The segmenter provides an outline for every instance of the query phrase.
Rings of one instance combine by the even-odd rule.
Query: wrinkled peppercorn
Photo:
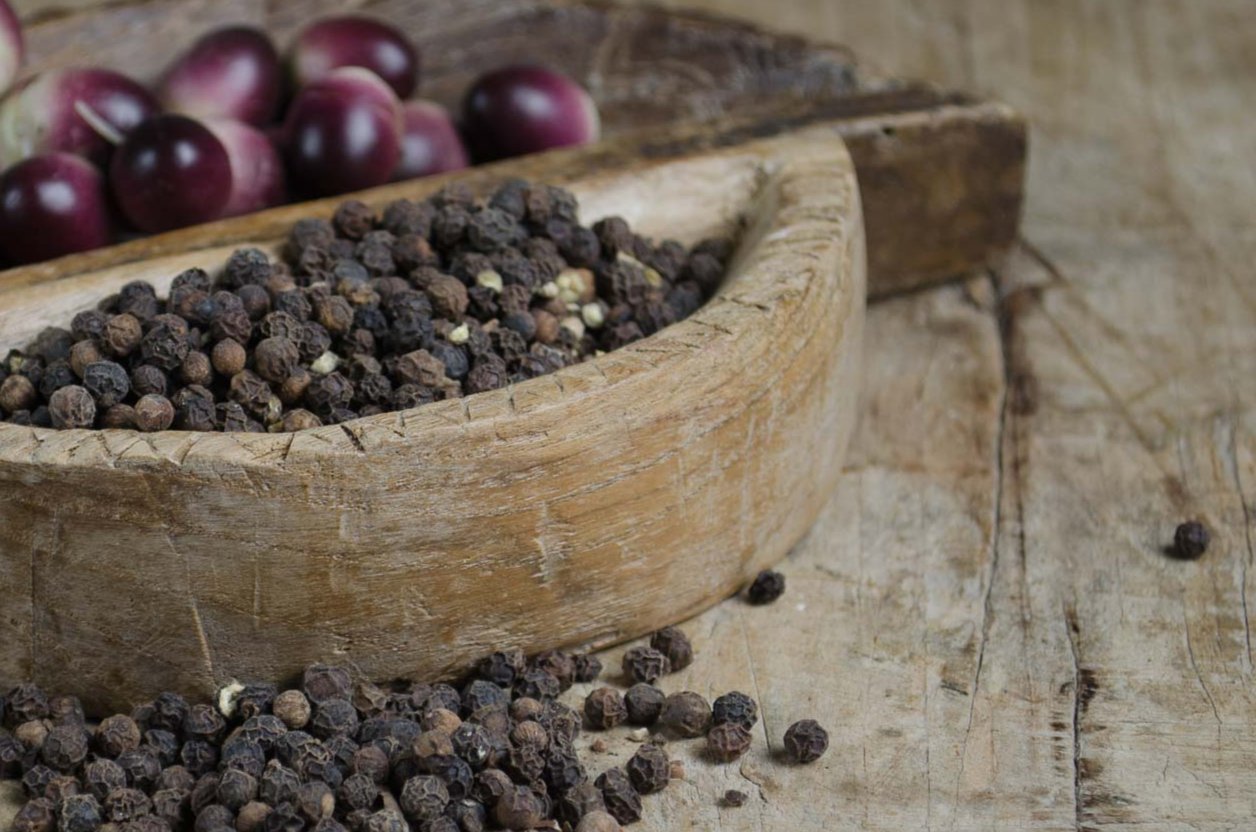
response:
[[[584,703],[584,714],[589,725],[595,728],[602,729],[612,728],[627,719],[627,710],[623,698],[618,691],[607,687],[603,687],[595,690],[589,694]]]
[[[714,725],[707,734],[707,745],[710,755],[715,759],[721,762],[730,762],[745,753],[750,747],[752,738],[749,730],[740,723],[732,722],[727,722]]]
[[[662,676],[670,673],[672,668],[668,659],[664,654],[654,648],[643,646],[637,646],[626,651],[622,660],[622,669],[625,676],[635,682],[653,683]]]
[[[621,824],[627,825],[640,821],[642,808],[640,796],[626,773],[619,769],[609,769],[598,777],[595,782],[601,793],[608,813]]]
[[[718,725],[728,723],[732,723],[741,725],[748,730],[752,729],[758,720],[758,711],[757,704],[746,694],[736,691],[732,691],[717,698],[712,704],[712,725]]]
[[[785,578],[781,573],[769,570],[764,570],[758,574],[747,591],[747,598],[750,603],[756,605],[763,605],[771,603],[779,599],[785,590]]]
[[[650,794],[663,790],[667,785],[670,778],[670,761],[666,752],[658,745],[646,742],[625,765],[625,769],[635,789],[642,795]]]
[[[807,719],[792,724],[787,730],[784,736],[784,745],[787,753],[796,763],[810,763],[820,758],[828,748],[828,734],[816,721]]]

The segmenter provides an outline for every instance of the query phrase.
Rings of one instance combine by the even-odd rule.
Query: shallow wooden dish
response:
[[[352,7],[390,20],[414,38],[424,53],[421,94],[455,108],[477,74],[506,63],[542,60],[579,78],[594,94],[602,115],[608,164],[658,154],[670,155],[818,126],[843,136],[855,161],[867,223],[870,294],[884,295],[942,280],[995,263],[1015,241],[1022,201],[1026,152],[1024,120],[1005,104],[877,73],[847,48],[767,32],[726,18],[650,7],[622,7],[597,0],[363,0]],[[209,28],[229,22],[262,25],[284,44],[312,18],[345,10],[342,0],[115,0],[101,7],[37,20],[28,29],[28,72],[83,63],[88,48],[91,63],[114,67],[139,78],[154,78],[175,54]],[[216,233],[165,235],[76,258],[0,273],[0,284],[53,279],[67,273],[232,242],[230,226],[216,226]]]
[[[729,595],[757,570],[778,560],[808,528],[837,479],[857,400],[866,270],[862,219],[853,168],[840,139],[829,134],[776,139],[587,176],[573,183],[586,221],[619,212],[646,232],[688,240],[741,228],[736,262],[720,295],[691,318],[624,350],[508,389],[296,434],[143,434],[127,431],[53,431],[0,424],[0,679],[28,679],[81,697],[92,711],[124,706],[164,688],[204,696],[229,679],[285,679],[315,659],[349,662],[374,678],[452,673],[492,648],[606,644],[676,621]],[[183,267],[220,265],[230,248],[219,247],[69,276],[45,285],[0,289],[0,348],[7,348],[137,277],[165,286]],[[509,173],[553,181],[582,168],[580,152],[535,157],[474,173],[472,181]],[[438,178],[397,188],[417,197],[444,183]],[[253,242],[273,246],[276,237],[264,232]],[[264,217],[257,227],[270,231],[279,221]]]

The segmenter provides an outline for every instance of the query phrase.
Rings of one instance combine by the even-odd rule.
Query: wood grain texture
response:
[[[321,657],[347,662],[374,678],[449,675],[503,643],[534,651],[569,644],[610,644],[712,605],[788,550],[810,526],[835,482],[857,404],[865,277],[862,223],[853,169],[841,141],[831,136],[775,140],[603,174],[573,183],[586,222],[619,213],[643,233],[689,241],[744,228],[728,280],[714,299],[693,316],[647,340],[557,373],[497,391],[294,434],[224,434],[57,431],[0,425],[0,572],[22,589],[0,599],[0,673],[76,694],[96,713],[167,688],[204,698],[232,678],[290,678]],[[10,335],[60,321],[131,279],[149,279],[163,291],[175,274],[194,263],[213,269],[227,254],[218,250],[155,260],[0,293],[0,331]],[[562,159],[538,157],[520,162],[518,172],[543,179]],[[424,181],[407,186],[415,196],[435,186]]]
[[[860,420],[842,481],[811,532],[783,565],[791,587],[780,604],[758,611],[731,599],[685,625],[699,648],[696,664],[664,685],[716,694],[732,687],[759,694],[764,716],[753,750],[739,766],[711,766],[687,743],[668,747],[687,761],[687,780],[648,800],[642,830],[1115,830],[1243,830],[1256,812],[1256,757],[1251,640],[1256,524],[1256,242],[1249,217],[1256,198],[1256,134],[1249,127],[1256,52],[1251,45],[1249,3],[1119,0],[881,0],[687,0],[786,30],[851,43],[888,72],[995,94],[1029,116],[1034,130],[1023,244],[1005,268],[970,284],[879,302],[869,309]],[[785,725],[799,717],[817,717],[841,740],[812,768],[787,767],[776,757]],[[1211,524],[1214,545],[1199,563],[1174,563],[1161,555],[1176,522],[1194,514]],[[726,788],[743,788],[754,799],[743,809],[716,808]],[[617,733],[604,764],[622,762],[634,747]]]
[[[599,103],[606,135],[617,142],[620,157],[631,159],[653,145],[677,141],[672,132],[680,121],[706,125],[686,132],[686,142],[719,145],[822,123],[846,137],[857,167],[870,225],[870,278],[873,294],[887,294],[949,278],[966,270],[997,262],[1013,244],[1022,201],[1026,150],[1024,121],[1011,108],[924,85],[893,81],[860,67],[846,47],[820,45],[723,19],[566,0],[371,0],[350,5],[390,19],[416,39],[424,54],[422,94],[454,108],[477,74],[505,63],[544,60],[584,81]],[[332,0],[175,0],[159,3],[121,3],[77,14],[47,16],[29,29],[29,71],[83,63],[83,44],[91,44],[92,61],[144,78],[154,78],[171,58],[207,29],[227,21],[265,25],[283,45],[310,19],[346,6]],[[95,263],[118,262],[145,249],[132,247],[98,253]],[[18,271],[26,281],[59,273],[57,264]],[[168,248],[168,240],[153,240],[154,250]]]

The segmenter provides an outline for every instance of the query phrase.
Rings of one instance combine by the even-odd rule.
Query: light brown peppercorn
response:
[[[247,362],[247,352],[241,344],[233,339],[229,338],[218,341],[211,350],[211,362],[215,371],[225,377],[230,378],[244,369]]]
[[[89,365],[103,360],[104,356],[96,342],[91,340],[84,340],[76,343],[71,347],[69,358],[69,364],[75,375],[82,379]]]
[[[56,390],[49,399],[49,412],[54,426],[63,429],[90,428],[94,422],[96,414],[96,405],[91,395],[84,387],[77,385],[70,385]]]
[[[510,706],[510,715],[515,721],[520,722],[539,719],[544,707],[540,701],[527,697],[520,697],[512,702]]]
[[[124,404],[116,404],[105,411],[101,418],[101,427],[107,429],[135,429],[137,426],[135,410],[133,406]]]
[[[421,724],[425,731],[439,731],[451,736],[463,722],[456,713],[448,708],[434,708],[423,714]]]
[[[295,409],[286,412],[283,416],[281,426],[284,432],[294,432],[323,426],[322,422],[317,416],[305,409]]]
[[[718,761],[727,763],[736,759],[746,752],[750,747],[752,739],[750,732],[740,723],[728,722],[713,726],[707,734],[707,746],[709,754]]]
[[[260,832],[267,817],[272,811],[271,807],[265,803],[258,801],[251,801],[243,806],[236,815],[236,832]]]
[[[19,724],[13,731],[13,736],[28,749],[37,750],[41,748],[52,725],[46,719],[33,719]]]
[[[412,744],[412,750],[415,757],[420,759],[435,756],[453,755],[454,751],[452,743],[451,734],[442,730],[431,730],[423,732],[416,737]]]
[[[180,379],[186,384],[197,384],[208,387],[213,381],[213,369],[210,357],[199,351],[191,351],[184,359],[178,371]]]
[[[593,728],[606,729],[612,728],[626,720],[627,716],[627,711],[622,695],[617,691],[608,687],[603,687],[595,690],[588,695],[584,704],[584,713],[587,721]]]
[[[132,315],[127,313],[111,316],[105,323],[100,342],[104,350],[113,357],[118,358],[130,356],[139,346],[143,336],[143,331],[139,320]]]
[[[435,315],[454,321],[460,320],[467,310],[469,302],[466,286],[455,277],[440,273],[435,273],[428,278],[425,289]]]
[[[595,810],[584,815],[575,828],[575,832],[621,832],[622,827],[618,821],[605,811]]]
[[[520,786],[514,786],[501,795],[494,807],[494,817],[503,828],[514,830],[524,830],[539,827],[545,819],[545,808],[536,794],[530,789]]]
[[[25,375],[9,375],[0,386],[0,408],[9,413],[31,409],[37,400],[38,395],[34,385]]]
[[[682,737],[691,738],[702,736],[708,728],[711,717],[711,708],[705,699],[697,693],[687,691],[668,695],[664,701],[660,714],[661,723]]]
[[[298,348],[292,341],[284,337],[268,337],[258,343],[253,352],[254,367],[257,374],[268,381],[280,383],[288,378],[300,359]]]
[[[544,308],[537,307],[531,310],[532,317],[535,327],[535,340],[542,344],[553,345],[558,339],[560,330],[559,319]]]
[[[312,375],[308,370],[302,367],[296,367],[280,385],[277,394],[282,403],[289,406],[297,404],[304,396],[312,380]]]
[[[142,738],[140,728],[133,718],[125,715],[116,715],[105,718],[97,727],[95,733],[96,748],[105,756],[112,758],[139,747]]]
[[[354,312],[349,300],[339,295],[332,296],[316,298],[313,303],[313,309],[314,319],[333,335],[341,335],[348,332],[354,323]]]
[[[429,387],[442,387],[450,381],[446,376],[444,363],[432,355],[426,349],[420,349],[406,354],[398,358],[394,374],[402,384],[417,384]]]
[[[155,432],[169,429],[174,421],[175,411],[173,404],[165,396],[150,394],[140,398],[134,409],[136,429],[145,432]]]
[[[516,724],[511,732],[511,741],[517,746],[529,745],[542,749],[548,748],[551,739],[544,727],[537,722],[528,720]]]
[[[300,690],[288,690],[277,695],[272,705],[272,711],[290,730],[300,730],[308,724],[311,714],[310,702]]]

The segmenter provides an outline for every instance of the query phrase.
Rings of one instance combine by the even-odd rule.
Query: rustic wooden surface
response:
[[[740,765],[715,767],[685,750],[688,780],[647,801],[645,829],[800,830],[1245,830],[1256,812],[1256,730],[1249,606],[1256,471],[1256,238],[1251,231],[1256,133],[1250,129],[1255,60],[1248,3],[1217,0],[1000,0],[777,0],[693,0],[781,27],[849,42],[890,71],[993,93],[1029,114],[1034,130],[1024,243],[1007,268],[972,283],[878,303],[869,310],[864,409],[842,484],[811,534],[784,565],[791,590],[774,608],[756,609],[732,600],[687,624],[700,652],[695,666],[665,684],[715,694],[736,686],[758,696],[765,710],[755,748]],[[785,725],[806,715],[827,723],[836,741],[828,756],[808,769],[786,766],[775,759]],[[1199,563],[1173,562],[1161,554],[1178,519],[1200,516],[1213,527],[1214,545]],[[747,790],[755,799],[742,809],[717,809],[716,799],[727,787]],[[617,740],[608,759],[621,760],[631,747]]]
[[[1013,245],[1023,193],[1025,146],[1024,119],[1005,105],[916,83],[899,82],[859,67],[848,48],[821,45],[704,15],[688,15],[573,0],[362,0],[351,5],[388,19],[413,36],[423,53],[422,94],[456,110],[468,86],[481,72],[512,62],[543,60],[585,82],[600,106],[604,136],[618,141],[618,155],[607,154],[606,165],[652,153],[674,153],[681,139],[673,132],[678,121],[706,125],[683,136],[684,144],[718,145],[790,131],[807,124],[823,123],[846,139],[859,173],[868,226],[870,285],[874,294],[891,294],[998,261]],[[309,20],[346,7],[342,0],[166,0],[160,3],[131,0],[83,12],[54,14],[49,6],[27,30],[27,72],[83,63],[85,45],[90,45],[91,61],[145,79],[156,77],[169,61],[204,31],[227,22],[264,26],[282,46]],[[159,251],[228,243],[240,225],[227,223],[198,233],[152,238],[146,244],[102,249],[67,268],[99,267]],[[0,281],[44,279],[63,272],[65,264],[50,263],[5,274]]]
[[[586,223],[617,213],[646,235],[667,235],[690,244],[711,236],[739,234],[730,274],[712,302],[663,333],[571,368],[493,392],[290,434],[45,430],[0,423],[0,571],[13,588],[0,596],[0,673],[79,696],[93,714],[121,708],[165,688],[204,698],[234,678],[296,678],[304,666],[331,657],[376,679],[454,675],[505,641],[530,653],[567,645],[616,643],[714,605],[787,552],[808,530],[837,480],[858,403],[865,287],[864,237],[853,168],[842,142],[828,133],[777,139],[599,174],[571,183]],[[0,351],[136,279],[148,279],[163,293],[174,275],[194,264],[212,270],[228,253],[196,252],[0,292]],[[514,160],[513,174],[549,182],[565,163],[559,155]],[[440,184],[425,179],[402,186],[417,198]]]

